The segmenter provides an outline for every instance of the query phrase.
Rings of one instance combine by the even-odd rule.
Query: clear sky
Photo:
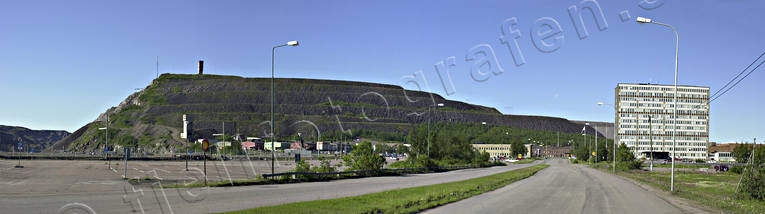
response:
[[[765,51],[765,2],[757,0],[688,0],[676,1],[644,0],[653,3],[640,6],[641,0],[621,1],[597,1],[602,9],[606,26],[599,28],[587,9],[582,16],[589,35],[582,40],[569,13],[570,6],[582,7],[580,0],[485,1],[197,1],[5,1],[0,10],[0,124],[22,126],[34,129],[60,129],[72,131],[93,120],[108,107],[117,105],[137,88],[144,88],[155,76],[155,58],[159,56],[159,73],[196,73],[196,60],[205,59],[205,73],[261,77],[270,76],[270,47],[291,40],[300,40],[301,46],[277,49],[277,77],[319,78],[387,83],[415,89],[413,84],[404,84],[402,78],[421,70],[432,91],[447,98],[493,107],[507,114],[542,115],[578,120],[613,121],[613,108],[596,106],[599,101],[613,103],[615,85],[620,82],[672,84],[675,40],[672,31],[657,25],[641,25],[634,22],[635,16],[644,16],[676,26],[680,33],[680,84],[710,86],[714,92]],[[710,141],[723,142],[763,138],[765,72],[758,70],[723,97],[712,103]],[[466,61],[473,47],[493,50],[497,60],[489,59],[504,71],[494,74],[498,67],[471,73],[471,65],[481,60]],[[507,43],[512,44],[513,34],[504,26],[506,45],[500,41],[504,21],[515,16],[517,21],[513,29],[519,31],[518,46],[526,62],[517,67]],[[453,56],[455,64],[449,72],[455,87],[447,93],[434,69],[434,64]],[[540,43],[532,33],[551,29],[535,27],[535,23],[559,23],[561,32]],[[629,19],[622,20],[623,11],[629,12]]]

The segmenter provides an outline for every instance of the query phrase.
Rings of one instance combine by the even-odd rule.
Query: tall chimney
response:
[[[198,63],[198,75],[203,75],[204,60],[203,62],[203,60],[199,60]]]

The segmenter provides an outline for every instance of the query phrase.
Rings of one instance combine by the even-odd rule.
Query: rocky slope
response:
[[[70,135],[70,133],[66,131],[40,130],[33,130],[22,127],[8,126],[0,125],[0,151],[12,151],[19,141],[23,143],[25,151],[29,151],[30,148],[39,151],[43,150],[56,142]]]
[[[344,81],[282,78],[275,81],[276,88],[275,127],[278,138],[291,139],[298,136],[315,140],[320,133],[320,141],[353,137],[367,137],[381,140],[402,141],[412,124],[427,122],[429,117],[434,122],[454,122],[485,123],[527,129],[557,131],[572,133],[581,131],[582,126],[562,118],[513,115],[503,115],[493,108],[444,99],[439,95],[416,91],[406,90],[398,86],[384,84]],[[270,78],[245,78],[232,76],[163,74],[145,89],[130,96],[117,106],[108,110],[94,122],[85,126],[67,138],[57,143],[51,150],[78,150],[92,151],[102,147],[104,132],[97,129],[104,126],[108,113],[110,128],[110,141],[120,145],[143,147],[151,151],[170,151],[185,146],[185,140],[179,138],[183,124],[182,117],[185,113],[191,124],[191,138],[212,138],[213,133],[222,133],[225,125],[225,135],[239,135],[243,137],[265,137],[269,131],[271,105]],[[436,103],[443,103],[444,107],[435,107],[430,115],[427,107]]]

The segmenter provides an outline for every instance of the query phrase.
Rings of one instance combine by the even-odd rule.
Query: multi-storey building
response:
[[[674,123],[674,85],[636,84],[619,83],[615,90],[615,120],[618,134],[617,139],[619,143],[626,144],[638,158],[650,158],[651,150],[655,159],[668,159],[672,151],[673,139],[673,132],[676,125],[676,158],[685,159],[706,159],[709,130],[709,87],[693,86],[678,86],[677,117],[677,124]]]

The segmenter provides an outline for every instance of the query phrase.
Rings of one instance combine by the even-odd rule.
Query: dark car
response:
[[[714,168],[716,171],[727,172],[729,170],[729,166],[725,165],[715,165]]]

